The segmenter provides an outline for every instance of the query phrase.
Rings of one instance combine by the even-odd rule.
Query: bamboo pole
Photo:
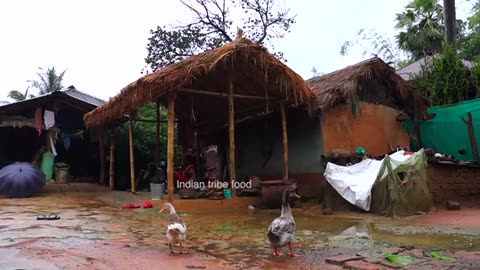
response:
[[[228,124],[229,128],[229,163],[230,181],[234,182],[236,177],[235,148],[235,127],[234,106],[233,83],[233,78],[231,75],[229,80],[228,99],[228,108],[229,106],[228,116],[229,120]],[[232,198],[235,193],[235,188],[232,184]]]
[[[99,149],[100,167],[100,185],[105,185],[105,177],[106,179],[105,171],[106,167],[105,150],[104,134],[103,129],[99,129],[101,130],[98,130]]]
[[[156,144],[155,157],[155,161],[157,168],[160,164],[160,104],[157,100],[156,105]]]
[[[204,95],[208,95],[222,97],[228,97],[229,95],[228,93],[216,92],[204,90],[185,88],[180,89],[181,93],[182,92],[193,94]],[[233,94],[234,99],[235,98],[240,98],[258,100],[263,100],[261,101],[269,100],[273,100],[276,98],[268,98],[264,96],[245,95],[239,94]]]
[[[134,152],[133,133],[133,124],[131,118],[129,121],[129,143],[130,163],[130,167],[131,187],[131,191],[134,195],[136,193],[135,168]]]
[[[111,134],[110,139],[111,137],[110,144],[110,159],[109,178],[109,186],[110,190],[114,190],[114,184],[115,174],[114,170],[115,158],[115,135],[113,134]]]
[[[286,111],[285,104],[282,102],[280,105],[281,116],[282,130],[283,153],[284,173],[283,177],[285,181],[286,180],[287,180],[289,176],[288,175],[289,172],[288,167],[288,143],[287,126]]]
[[[167,171],[168,193],[168,201],[173,203],[174,197],[174,180],[175,182],[174,175],[174,136],[175,108],[175,93],[169,93],[168,104],[168,118],[167,141]]]

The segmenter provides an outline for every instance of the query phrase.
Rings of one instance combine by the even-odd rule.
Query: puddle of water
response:
[[[464,250],[480,250],[480,231],[449,228],[419,227],[407,227],[402,220],[395,220],[366,216],[362,218],[341,218],[335,216],[314,215],[302,209],[293,209],[297,226],[294,250],[302,255],[302,260],[290,260],[290,258],[272,258],[266,235],[268,226],[279,214],[279,210],[263,210],[249,211],[241,209],[234,211],[193,211],[180,214],[188,224],[187,248],[195,252],[196,256],[213,257],[227,261],[239,268],[247,268],[251,269],[269,267],[273,269],[277,267],[299,269],[315,269],[314,265],[324,261],[325,257],[342,251],[365,252],[378,256],[389,246],[412,245],[427,249]],[[158,213],[158,209],[121,210],[104,204],[90,197],[63,197],[59,198],[41,197],[19,205],[18,200],[2,200],[0,235],[0,248],[28,240],[41,238],[47,241],[35,244],[47,247],[68,248],[108,241],[126,242],[131,253],[143,249],[167,250],[165,232],[168,215]],[[61,219],[53,221],[36,221],[36,215],[43,212],[60,214]],[[283,253],[289,253],[284,248]]]

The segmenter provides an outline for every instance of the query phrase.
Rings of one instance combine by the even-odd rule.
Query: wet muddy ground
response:
[[[120,207],[97,199],[98,194],[86,193],[72,193],[58,196],[50,194],[28,199],[12,199],[0,198],[0,269],[339,269],[343,267],[325,263],[327,258],[341,254],[353,256],[360,255],[382,267],[378,262],[386,262],[384,258],[386,253],[398,251],[400,246],[414,246],[419,258],[413,258],[407,269],[480,269],[480,255],[474,252],[480,251],[480,229],[474,222],[465,227],[437,225],[429,216],[410,218],[394,219],[362,214],[346,214],[322,215],[317,205],[306,205],[293,209],[297,225],[295,250],[302,257],[292,258],[287,256],[274,258],[266,240],[266,231],[271,221],[279,215],[279,210],[257,210],[239,209],[235,211],[197,211],[177,209],[188,225],[188,254],[170,255],[165,236],[167,214],[158,214],[158,208],[125,210]],[[36,220],[39,213],[57,214],[62,218],[58,220]],[[449,256],[454,260],[441,260],[432,258],[431,253],[436,251]],[[469,219],[480,219],[480,210],[476,209],[476,215]],[[286,248],[283,253],[288,254]]]

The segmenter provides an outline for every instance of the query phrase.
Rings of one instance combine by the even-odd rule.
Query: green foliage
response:
[[[444,42],[444,22],[443,7],[439,4],[437,0],[413,0],[406,6],[404,11],[396,14],[395,20],[396,24],[395,28],[399,31],[394,40],[385,37],[373,30],[360,29],[358,33],[355,41],[347,41],[341,46],[340,55],[346,55],[350,47],[366,42],[363,51],[363,56],[368,53],[378,56],[387,62],[390,62],[396,68],[400,68],[416,61],[428,54],[434,53],[442,51]],[[466,38],[465,32],[466,23],[457,19],[458,39],[459,43],[463,43]]]
[[[402,50],[411,53],[412,57],[417,60],[425,56],[425,52],[440,52],[442,48],[442,43],[444,39],[444,24],[443,7],[439,4],[437,0],[413,0],[405,7],[405,11],[396,14],[396,29],[401,30],[396,37],[397,43]]]
[[[25,100],[30,97],[31,98],[35,96],[31,94],[29,96],[28,93],[29,88],[28,86],[25,92],[26,93],[21,93],[20,91],[16,90],[11,90],[7,96],[8,98],[12,99],[17,102]]]
[[[436,251],[432,252],[431,253],[432,258],[434,258],[438,260],[454,261],[455,259],[449,256],[441,255],[440,252]]]
[[[155,162],[156,154],[156,122],[142,122],[138,121],[133,124],[134,149],[135,161],[135,172],[138,176],[139,171],[146,168],[147,164],[150,162]],[[116,170],[117,175],[123,176],[125,179],[129,179],[124,183],[119,183],[120,188],[126,189],[130,187],[130,180],[129,155],[129,145],[128,122],[120,127],[117,144],[118,146],[116,156],[116,164],[125,164],[125,166],[118,167]],[[166,162],[167,138],[167,123],[165,122],[160,124],[160,161]],[[148,120],[156,120],[156,106],[154,103],[150,103],[139,110],[137,114],[137,119]],[[177,165],[182,156],[181,146],[175,145],[175,157],[176,163]],[[167,112],[164,108],[160,107],[160,117],[162,121],[167,120]]]
[[[431,101],[433,106],[452,104],[471,99],[476,97],[480,91],[478,81],[479,75],[477,67],[470,71],[462,62],[459,55],[454,48],[450,46],[446,46],[442,54],[432,57],[431,64],[427,64],[423,65],[420,74],[414,77],[412,81],[413,85],[422,92],[425,97]]]
[[[62,83],[64,74],[65,74],[66,70],[65,70],[59,74],[57,74],[57,72],[54,67],[51,68],[47,68],[47,70],[42,73],[40,73],[36,72],[40,79],[39,81],[33,80],[29,80],[33,87],[38,89],[39,90],[39,94],[41,95],[49,93],[56,91],[60,91],[63,87]],[[43,69],[39,67],[39,70],[43,71]]]
[[[465,36],[461,41],[460,49],[462,53],[462,57],[467,60],[480,60],[480,17],[480,1],[475,1],[472,8],[472,12],[468,19],[468,32]]]
[[[388,253],[384,255],[387,260],[394,263],[401,265],[406,266],[412,263],[413,262],[413,258],[411,256],[405,255],[397,255],[390,253]]]
[[[145,60],[146,66],[142,73],[157,70],[195,54],[218,47],[234,39],[237,25],[245,30],[246,37],[259,44],[270,45],[270,49],[274,49],[270,41],[274,39],[284,38],[285,32],[289,32],[290,26],[295,23],[294,16],[288,16],[289,10],[280,7],[277,0],[237,0],[233,1],[219,0],[192,0],[193,4],[178,0],[193,14],[193,22],[179,26],[158,26],[156,30],[152,30],[147,47],[148,54]],[[233,17],[238,17],[238,13],[244,15],[234,22]],[[282,52],[275,52],[279,58],[283,59]]]

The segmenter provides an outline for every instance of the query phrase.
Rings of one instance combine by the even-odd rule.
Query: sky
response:
[[[192,16],[178,0],[101,0],[66,1],[62,0],[17,0],[13,1],[0,1],[0,101],[8,100],[7,96],[10,89],[24,91],[30,85],[27,80],[37,79],[38,68],[55,67],[59,72],[66,70],[63,83],[65,87],[72,85],[79,90],[106,100],[116,95],[125,86],[142,76],[141,71],[145,64],[144,59],[147,55],[146,47],[150,36],[150,30],[160,25],[176,24],[179,20],[187,23]],[[364,46],[357,46],[350,50],[347,56],[340,56],[340,48],[345,41],[355,39],[359,28],[373,29],[386,37],[395,36],[394,21],[395,14],[402,11],[410,0],[280,0],[296,18],[296,22],[284,38],[275,42],[275,48],[283,52],[288,66],[306,79],[312,77],[312,66],[319,72],[328,73],[370,57],[370,55],[362,56]],[[468,0],[457,0],[457,19],[465,19],[468,14]]]

